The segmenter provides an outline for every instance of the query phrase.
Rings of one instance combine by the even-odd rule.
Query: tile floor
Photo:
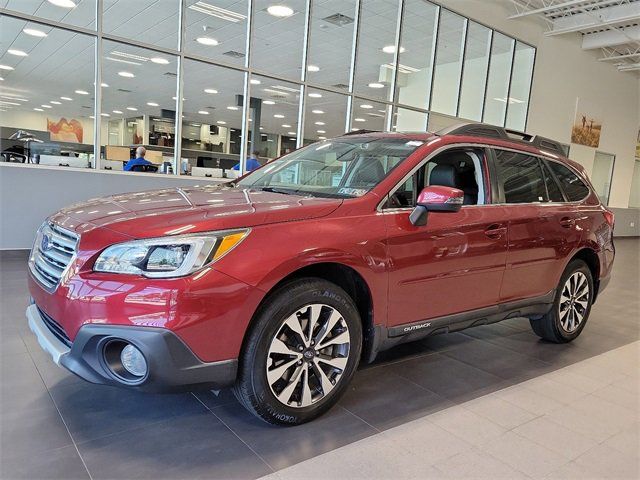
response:
[[[518,319],[397,347],[359,371],[347,394],[331,412],[313,423],[293,428],[269,427],[240,408],[229,391],[173,395],[149,395],[85,383],[53,365],[27,329],[24,311],[28,298],[24,255],[0,253],[0,479],[154,478],[367,478],[638,478],[640,351],[640,239],[618,239],[613,281],[594,307],[584,335],[569,345],[547,344],[533,335],[526,320]]]

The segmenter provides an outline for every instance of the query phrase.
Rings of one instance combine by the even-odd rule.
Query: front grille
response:
[[[45,223],[39,230],[30,256],[29,263],[30,270],[36,280],[49,291],[55,290],[75,255],[79,238],[77,234],[52,223]]]
[[[57,322],[38,307],[38,310],[44,322],[53,335],[57,338],[69,348],[72,346],[72,343],[62,326],[60,326]]]

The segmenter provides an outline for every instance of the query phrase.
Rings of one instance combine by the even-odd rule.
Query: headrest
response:
[[[431,172],[429,181],[429,185],[437,185],[450,187],[455,188],[459,188],[458,185],[457,172],[454,166],[445,164],[443,165],[436,165]]]

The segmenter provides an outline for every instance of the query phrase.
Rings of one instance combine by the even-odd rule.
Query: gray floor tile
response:
[[[23,457],[4,459],[0,463],[0,477],[6,480],[12,479],[39,480],[51,479],[52,480],[71,480],[90,479],[89,475],[85,467],[74,446],[65,447],[38,453],[34,455],[30,453]]]

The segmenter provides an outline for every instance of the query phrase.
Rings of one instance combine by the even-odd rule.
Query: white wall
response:
[[[628,206],[634,167],[634,154],[638,127],[640,123],[640,79],[632,73],[620,73],[611,63],[597,61],[601,51],[582,51],[580,35],[544,37],[546,27],[543,21],[532,18],[512,20],[507,17],[515,12],[510,0],[438,0],[443,6],[538,47],[537,53],[527,131],[553,138],[564,143],[569,143],[577,98],[587,99],[595,114],[602,118],[603,125],[599,151],[615,154],[616,160],[611,189],[610,206],[623,208]],[[584,165],[587,171],[591,173],[596,149],[572,144],[570,156]]]

